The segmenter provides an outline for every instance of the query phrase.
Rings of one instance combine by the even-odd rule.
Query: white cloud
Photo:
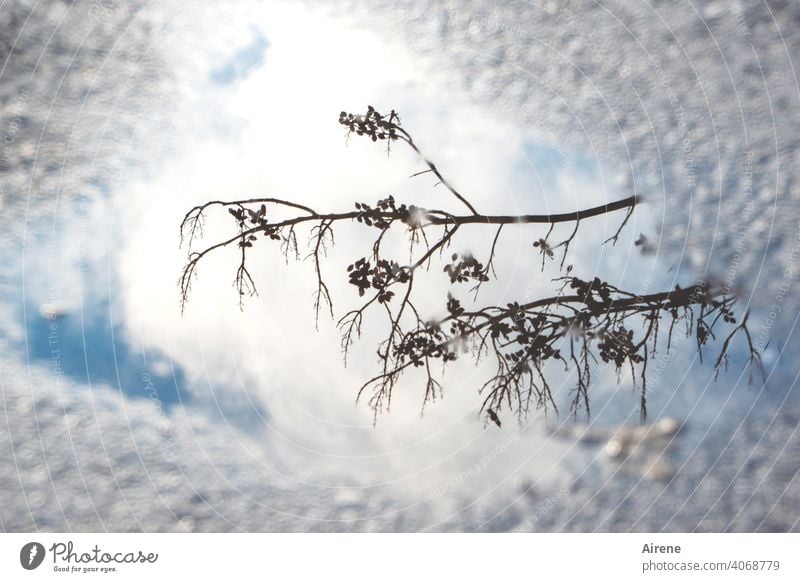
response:
[[[346,148],[344,130],[336,122],[339,110],[358,110],[370,103],[381,109],[396,107],[420,145],[479,207],[488,211],[531,212],[528,178],[518,172],[524,157],[525,132],[452,96],[433,93],[405,56],[391,51],[374,35],[352,30],[296,8],[263,15],[263,33],[270,43],[263,64],[239,82],[220,88],[206,87],[197,102],[213,110],[189,109],[196,130],[180,137],[180,153],[158,173],[116,195],[126,203],[120,217],[120,303],[126,328],[134,341],[162,351],[186,371],[191,389],[199,401],[253,403],[266,409],[270,423],[262,429],[267,445],[290,471],[324,483],[351,478],[370,483],[395,482],[396,487],[426,490],[438,487],[519,430],[510,417],[504,431],[485,430],[477,415],[480,404],[477,388],[487,379],[491,363],[476,367],[469,361],[460,362],[447,371],[445,401],[428,407],[420,419],[423,388],[410,374],[395,392],[392,414],[381,416],[376,429],[366,404],[354,405],[356,388],[375,373],[375,338],[366,334],[349,367],[343,369],[336,326],[324,318],[315,333],[311,303],[314,280],[310,262],[284,264],[267,240],[259,243],[249,262],[260,293],[239,312],[233,282],[235,251],[223,251],[202,262],[186,315],[179,315],[176,281],[186,255],[178,246],[178,223],[188,207],[207,200],[276,196],[327,210],[347,210],[355,200],[373,201],[389,193],[429,207],[460,208],[427,174],[409,180],[409,175],[421,168],[414,154],[396,146],[390,158],[382,148],[353,136]],[[487,484],[537,475],[559,480],[565,444],[545,440],[536,427],[498,459],[496,468],[470,479]],[[498,261],[501,278],[483,299],[513,300],[540,278],[531,249],[532,233],[522,228],[508,228],[503,243],[503,258]],[[363,254],[368,234],[355,224],[337,229],[337,244],[325,268],[339,316],[358,299],[344,278],[344,266]],[[457,244],[457,250],[483,252],[492,234],[472,227]],[[552,183],[555,205],[569,210],[575,201],[561,194],[576,184]],[[607,194],[589,183],[581,184],[580,198],[603,200]],[[205,241],[230,223],[224,212],[220,223],[209,217]],[[429,298],[441,314],[444,286],[431,282],[438,294]],[[613,223],[584,226],[595,235],[617,228]],[[262,26],[262,21],[250,19],[249,26]],[[590,260],[598,260],[594,244]],[[222,132],[208,131],[211,123]]]

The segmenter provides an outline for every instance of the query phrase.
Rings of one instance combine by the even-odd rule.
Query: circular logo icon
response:
[[[33,570],[40,566],[44,559],[45,555],[45,549],[43,545],[37,542],[30,542],[23,546],[20,552],[20,562],[23,568],[27,570]]]

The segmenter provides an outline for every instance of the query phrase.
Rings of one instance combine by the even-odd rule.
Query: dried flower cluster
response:
[[[500,414],[509,411],[521,419],[533,408],[558,410],[547,376],[547,366],[554,362],[575,373],[570,410],[590,412],[589,392],[593,371],[599,365],[613,366],[620,375],[629,373],[637,388],[642,419],[647,415],[647,366],[659,350],[659,338],[665,336],[668,350],[679,322],[700,351],[724,327],[726,331],[714,368],[726,367],[731,340],[740,332],[746,339],[751,364],[760,365],[760,357],[751,340],[746,314],[739,323],[734,313],[735,298],[713,285],[701,282],[689,288],[638,296],[596,278],[587,281],[573,274],[571,265],[564,268],[565,257],[583,219],[624,211],[618,231],[607,242],[615,243],[639,200],[635,196],[592,208],[554,215],[483,215],[441,175],[436,166],[423,155],[393,110],[386,117],[370,106],[364,114],[340,113],[339,121],[350,135],[366,136],[373,141],[404,142],[419,155],[428,169],[415,175],[431,172],[468,214],[399,204],[392,195],[371,204],[358,201],[350,212],[320,212],[301,204],[275,198],[209,202],[189,210],[181,224],[181,233],[190,246],[188,261],[178,284],[185,307],[198,263],[212,251],[235,244],[241,251],[235,282],[241,300],[257,291],[247,267],[247,253],[260,236],[278,243],[285,257],[302,258],[297,245],[296,228],[310,226],[309,259],[313,262],[317,280],[315,306],[317,317],[323,306],[334,316],[331,296],[321,268],[328,244],[333,244],[333,226],[341,222],[353,222],[378,231],[370,253],[347,266],[347,279],[357,290],[362,304],[339,318],[345,361],[351,344],[360,336],[364,318],[372,313],[386,317],[387,334],[377,347],[380,370],[359,389],[358,397],[366,396],[376,416],[389,408],[395,386],[406,369],[423,370],[427,383],[422,405],[441,397],[442,387],[433,367],[467,356],[476,359],[491,357],[496,365],[495,374],[481,387],[483,418],[500,426]],[[503,228],[507,224],[550,224],[547,234],[531,243],[542,256],[542,268],[561,249],[559,267],[566,272],[554,281],[553,295],[524,304],[513,302],[503,306],[475,306],[479,286],[496,276],[493,263]],[[454,290],[447,294],[440,319],[424,321],[414,300],[414,282],[420,269],[429,270],[435,258],[441,258],[464,224],[479,224],[496,229],[484,263],[471,254],[449,253],[442,270]],[[232,236],[195,252],[191,247],[202,234],[204,214],[217,205],[226,208],[236,223]],[[384,255],[381,245],[386,233],[396,227],[406,229],[415,258],[406,263]],[[570,237],[555,243],[550,238],[556,223],[574,223]],[[475,299],[466,306],[454,292],[463,283],[470,284]],[[270,219],[270,207],[292,212],[290,218]],[[658,333],[661,325],[668,325],[664,334]],[[645,244],[643,235],[636,246]]]

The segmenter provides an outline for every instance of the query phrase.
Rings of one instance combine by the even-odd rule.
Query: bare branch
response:
[[[493,356],[496,372],[479,390],[482,397],[480,410],[486,421],[502,426],[500,416],[507,411],[521,420],[534,409],[559,411],[548,379],[549,367],[554,363],[575,375],[575,384],[570,394],[570,412],[590,414],[590,390],[593,368],[599,364],[613,367],[619,379],[628,375],[639,393],[640,418],[646,419],[649,393],[648,361],[657,355],[660,318],[670,317],[666,346],[670,351],[676,323],[683,321],[702,358],[704,346],[725,328],[729,329],[714,365],[716,372],[727,365],[733,338],[740,332],[746,339],[750,365],[764,369],[747,327],[748,314],[737,324],[734,312],[735,299],[714,286],[702,281],[692,287],[638,296],[598,279],[584,280],[572,274],[572,266],[554,280],[557,294],[520,304],[464,306],[453,291],[447,294],[444,317],[424,322],[414,301],[420,269],[429,270],[437,257],[445,263],[442,270],[453,286],[470,282],[474,302],[483,283],[494,277],[499,238],[506,225],[548,225],[547,233],[532,244],[542,255],[542,270],[556,249],[564,248],[558,268],[563,271],[570,244],[576,239],[581,221],[622,211],[626,214],[614,235],[603,242],[615,244],[640,200],[636,195],[587,209],[547,215],[483,215],[443,176],[434,163],[424,156],[393,110],[387,117],[370,107],[363,116],[341,112],[339,120],[351,134],[364,135],[375,141],[403,141],[420,156],[428,168],[411,176],[431,173],[471,213],[458,215],[445,209],[429,209],[402,204],[391,195],[374,203],[356,202],[354,211],[320,213],[308,206],[277,198],[255,198],[228,202],[216,200],[191,208],[181,223],[181,241],[188,240],[188,258],[178,283],[183,311],[200,261],[214,251],[236,244],[241,253],[234,281],[242,308],[244,296],[258,294],[247,266],[247,253],[259,238],[277,241],[285,260],[298,259],[297,228],[310,227],[309,258],[312,262],[316,280],[314,307],[317,325],[322,308],[334,316],[333,301],[322,269],[328,246],[334,244],[334,227],[340,222],[356,223],[375,232],[370,251],[347,266],[348,282],[357,289],[362,304],[337,320],[345,364],[352,344],[360,337],[367,312],[385,317],[386,335],[376,348],[381,371],[362,385],[357,394],[357,402],[368,393],[374,420],[391,406],[393,391],[403,373],[417,368],[426,376],[422,407],[442,396],[444,386],[432,376],[437,361],[443,366],[468,354],[476,360]],[[496,227],[485,265],[471,254],[455,252],[444,258],[445,251],[469,225]],[[234,235],[196,251],[191,248],[203,234],[203,222],[213,206],[227,210],[235,225]],[[382,246],[388,232],[398,228],[406,230],[409,242],[407,262],[386,256]],[[573,223],[571,234],[561,242],[550,242],[556,224]]]

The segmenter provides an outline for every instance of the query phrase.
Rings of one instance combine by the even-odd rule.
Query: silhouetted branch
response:
[[[495,373],[479,390],[483,397],[481,412],[492,422],[501,427],[499,416],[505,409],[522,419],[532,408],[559,411],[547,376],[548,366],[556,361],[576,377],[570,407],[574,415],[583,409],[589,415],[592,368],[600,362],[615,367],[619,378],[628,374],[640,393],[640,411],[643,421],[647,413],[648,361],[657,355],[661,318],[670,317],[666,348],[670,351],[677,322],[684,322],[686,336],[693,336],[702,360],[703,348],[719,329],[732,324],[714,365],[717,371],[726,364],[733,338],[742,331],[750,354],[749,364],[760,367],[761,361],[746,325],[747,315],[737,325],[733,309],[735,300],[716,286],[702,282],[690,288],[637,296],[598,279],[584,280],[571,274],[572,267],[554,281],[560,288],[556,295],[524,303],[466,308],[453,293],[448,293],[444,310],[448,314],[434,321],[423,321],[413,298],[418,269],[430,269],[435,256],[441,257],[466,225],[496,226],[485,265],[471,254],[452,253],[443,270],[453,286],[469,282],[475,300],[483,283],[497,277],[494,267],[498,245],[505,225],[548,224],[547,234],[533,243],[542,256],[542,268],[563,247],[560,270],[584,220],[621,211],[626,213],[614,235],[603,242],[616,243],[640,199],[635,196],[586,209],[555,214],[491,215],[478,213],[472,203],[450,183],[416,145],[394,111],[385,117],[370,106],[364,116],[341,112],[339,120],[351,134],[364,135],[375,141],[404,142],[423,159],[427,169],[412,175],[433,174],[470,213],[458,214],[442,209],[429,209],[399,203],[392,195],[373,204],[356,201],[354,211],[321,213],[306,205],[269,197],[227,202],[216,200],[191,208],[181,223],[181,241],[188,240],[188,260],[178,283],[184,309],[199,262],[214,251],[236,244],[241,253],[234,281],[240,297],[256,294],[256,286],[247,268],[247,253],[259,238],[278,241],[284,257],[300,259],[295,229],[310,226],[309,260],[313,262],[316,281],[314,308],[317,320],[323,307],[333,316],[333,301],[323,273],[322,261],[334,239],[334,227],[342,222],[355,223],[377,232],[369,253],[347,266],[347,278],[364,302],[338,320],[345,363],[354,341],[360,337],[365,316],[376,308],[386,316],[387,335],[376,348],[381,371],[362,385],[356,399],[367,394],[375,417],[391,405],[393,391],[404,371],[417,368],[427,376],[423,405],[442,396],[443,386],[433,375],[433,362],[448,363],[469,353],[477,361],[486,356],[494,357]],[[235,234],[196,252],[191,248],[202,235],[206,212],[218,207],[226,209],[235,223]],[[381,246],[387,233],[394,228],[405,229],[409,239],[409,259],[404,262],[385,257]],[[559,243],[549,241],[556,224],[575,223],[570,235]]]

